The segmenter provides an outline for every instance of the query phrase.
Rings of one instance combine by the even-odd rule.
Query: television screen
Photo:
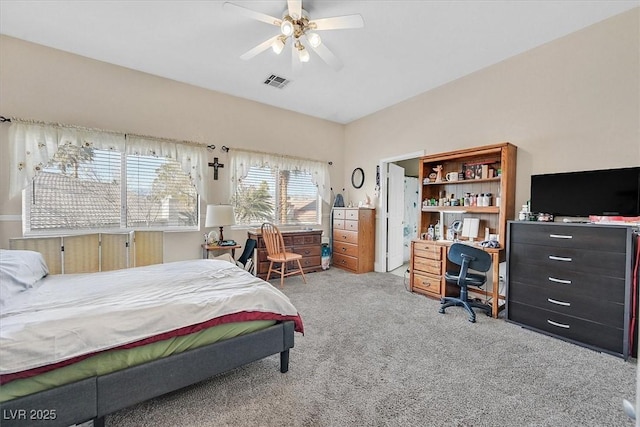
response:
[[[640,167],[627,168],[535,175],[531,176],[531,208],[532,212],[550,213],[556,216],[570,216],[587,217],[591,215],[620,216],[640,216]]]

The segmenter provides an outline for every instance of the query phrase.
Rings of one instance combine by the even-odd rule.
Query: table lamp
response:
[[[207,205],[205,225],[206,228],[215,227],[219,227],[220,231],[219,242],[224,241],[223,231],[223,227],[227,225],[235,225],[235,217],[232,205]]]

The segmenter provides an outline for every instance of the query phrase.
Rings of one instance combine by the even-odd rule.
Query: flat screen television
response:
[[[640,215],[640,167],[625,168],[535,175],[531,176],[531,212],[551,213],[555,216],[586,217],[590,215],[635,217]]]

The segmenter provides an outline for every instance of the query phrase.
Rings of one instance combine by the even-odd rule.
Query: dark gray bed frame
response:
[[[289,349],[294,347],[294,321],[285,321],[259,331],[233,338],[101,376],[93,377],[9,401],[0,404],[0,426],[68,426],[94,419],[94,426],[104,426],[105,416],[116,411],[149,399],[196,383],[216,375],[275,354],[280,353],[280,370],[283,374],[288,371],[289,357]]]

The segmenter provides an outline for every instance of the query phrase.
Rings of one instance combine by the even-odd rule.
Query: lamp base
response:
[[[219,243],[222,243],[224,241],[223,230],[223,226],[220,226],[219,229],[220,230],[219,237]]]

